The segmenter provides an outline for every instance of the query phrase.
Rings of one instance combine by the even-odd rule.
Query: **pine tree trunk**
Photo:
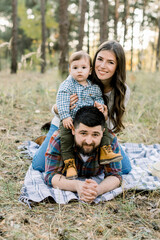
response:
[[[129,4],[128,0],[124,0],[124,16],[123,20],[124,26],[124,30],[123,43],[123,47],[125,47],[126,37],[128,28],[127,27],[127,21],[129,13]]]
[[[153,71],[153,67],[155,52],[155,42],[152,42],[151,45],[151,53],[150,66],[150,71],[152,72]]]
[[[87,5],[88,10],[88,14],[87,25],[88,29],[87,27],[87,51],[89,55],[90,51],[90,25],[89,27],[90,21],[90,9],[89,2],[87,3],[88,7]]]
[[[158,20],[158,28],[159,32],[158,37],[157,47],[156,54],[156,70],[159,71],[160,59],[160,17]]]
[[[77,51],[82,49],[83,47],[84,31],[85,18],[85,14],[87,10],[87,0],[79,0],[80,11],[80,15],[79,28],[79,33],[78,42],[79,42],[77,46]]]
[[[118,37],[117,32],[118,23],[119,15],[118,9],[119,7],[119,0],[115,0],[115,4],[114,19],[114,37],[116,41],[117,39],[117,35]]]
[[[132,20],[131,27],[132,31],[131,36],[131,67],[130,69],[132,72],[133,68],[133,47],[134,33],[133,28],[134,30],[135,16],[135,12],[137,1],[138,0],[136,0],[134,5],[132,7],[133,11],[132,12]]]
[[[68,72],[68,49],[69,51],[68,42],[68,33],[69,27],[68,12],[67,7],[68,9],[68,0],[59,0],[59,44],[60,54],[59,65],[59,69],[62,74],[64,74]]]
[[[12,32],[12,36],[11,51],[11,73],[16,73],[17,71],[17,0],[12,0],[12,19],[13,23]]]
[[[146,13],[146,8],[148,0],[143,0],[143,12],[142,19],[143,17],[142,22],[140,28],[140,44],[141,48],[138,55],[138,69],[141,70],[142,70],[142,64],[143,54],[143,50],[144,34],[144,21]]]
[[[42,38],[41,51],[41,57],[42,61],[41,66],[41,73],[44,73],[45,72],[46,64],[46,55],[45,50],[46,36],[46,32],[45,17],[45,0],[41,0],[41,30],[42,28],[41,34]]]
[[[100,5],[99,3],[100,7],[100,43],[101,43],[107,40],[108,38],[108,27],[107,23],[108,21],[109,11],[108,13],[109,7],[108,0],[100,0]]]

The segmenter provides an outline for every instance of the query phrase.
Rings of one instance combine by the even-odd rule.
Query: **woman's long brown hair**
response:
[[[122,122],[122,118],[125,111],[124,100],[125,100],[126,86],[126,65],[125,54],[123,49],[121,45],[116,41],[109,41],[102,43],[99,47],[94,57],[93,62],[93,70],[91,75],[90,78],[92,82],[99,85],[102,91],[104,100],[106,105],[108,106],[109,101],[108,97],[104,96],[104,86],[100,80],[97,76],[95,72],[95,64],[97,56],[97,55],[100,51],[107,50],[113,51],[116,57],[117,61],[117,67],[115,73],[112,78],[111,85],[111,86],[114,90],[114,103],[112,109],[108,110],[108,115],[114,126],[113,131],[117,133],[121,131],[124,127],[123,123]]]

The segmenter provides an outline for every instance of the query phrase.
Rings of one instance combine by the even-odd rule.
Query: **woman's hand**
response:
[[[76,104],[74,104],[78,101],[78,97],[77,94],[74,94],[70,95],[70,110],[74,109],[76,106]],[[58,113],[58,111],[57,104],[54,104],[52,108],[53,109],[53,113],[54,111],[57,115]]]
[[[78,97],[77,94],[74,94],[70,96],[70,110],[74,109],[76,106],[76,104],[74,104],[78,101]]]
[[[99,103],[95,101],[94,106],[95,108],[96,106],[99,110],[100,111],[104,114],[105,120],[109,119],[108,118],[108,110],[106,105],[102,104]]]
[[[103,104],[101,104],[96,101],[95,100],[94,107],[98,108],[98,110],[102,112],[103,114],[104,112],[104,108]]]
[[[69,117],[62,120],[62,121],[64,128],[71,129],[73,128],[73,121],[71,117]]]
[[[103,105],[104,109],[104,112],[103,113],[106,121],[108,118],[108,110],[106,105]]]
[[[52,107],[52,113],[58,114],[58,111],[57,104],[54,104]]]

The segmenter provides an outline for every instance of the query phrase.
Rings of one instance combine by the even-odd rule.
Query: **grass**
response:
[[[140,192],[128,191],[112,200],[107,202],[96,205],[88,205],[76,202],[65,205],[60,205],[49,202],[43,202],[36,205],[31,209],[20,203],[18,201],[25,174],[31,162],[32,161],[21,156],[17,148],[24,140],[32,140],[38,136],[43,134],[40,129],[42,125],[52,119],[51,107],[55,103],[56,91],[59,84],[62,80],[55,69],[54,71],[49,71],[44,75],[33,72],[20,72],[16,75],[11,75],[7,72],[0,72],[0,170],[0,239],[19,240],[25,239],[44,240],[56,239],[61,240],[81,240],[86,239],[99,240],[117,240],[121,239],[125,240],[132,239],[136,240],[145,239],[155,240],[160,238],[160,225],[159,221],[160,217],[160,191]],[[160,100],[159,73],[150,73],[139,72],[135,73],[128,73],[128,84],[131,90],[131,98],[127,107],[127,111],[124,120],[126,128],[118,137],[121,142],[133,142],[149,144],[156,143],[160,143],[159,132],[160,134]]]

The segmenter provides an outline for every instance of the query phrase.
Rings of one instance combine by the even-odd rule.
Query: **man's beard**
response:
[[[97,147],[99,146],[94,147],[96,146],[93,144],[90,145],[86,144],[82,144],[81,146],[76,144],[77,152],[87,156],[91,156],[95,154],[97,151]],[[84,146],[93,146],[92,150],[90,151],[86,151],[84,148]]]

